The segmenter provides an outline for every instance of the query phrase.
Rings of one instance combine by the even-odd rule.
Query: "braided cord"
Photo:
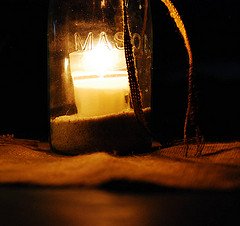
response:
[[[139,83],[137,73],[134,56],[133,53],[133,47],[131,41],[131,35],[129,25],[127,9],[126,4],[126,0],[123,0],[123,11],[124,19],[123,23],[124,29],[124,45],[126,61],[128,74],[129,83],[130,87],[131,99],[134,111],[135,114],[137,119],[141,122],[148,131],[147,125],[143,111],[142,97]]]
[[[188,88],[187,107],[185,120],[184,125],[184,142],[186,146],[186,157],[188,154],[188,140],[189,142],[188,133],[189,127],[194,127],[195,134],[195,138],[198,146],[196,155],[201,155],[203,147],[203,139],[199,127],[196,114],[197,112],[197,104],[194,97],[193,66],[193,60],[191,48],[190,44],[184,24],[177,10],[173,4],[170,0],[161,0],[165,5],[170,13],[170,15],[173,19],[182,36],[188,55],[189,66],[188,73]],[[139,83],[137,73],[133,51],[133,47],[131,41],[131,34],[129,26],[129,20],[127,11],[126,0],[123,0],[124,30],[124,45],[126,61],[127,66],[129,83],[130,87],[131,98],[134,111],[136,117],[149,133],[153,136],[150,130],[147,125],[143,111],[142,97]],[[146,29],[147,9],[148,4],[148,0],[145,0],[145,4],[144,21],[142,34],[144,34]]]

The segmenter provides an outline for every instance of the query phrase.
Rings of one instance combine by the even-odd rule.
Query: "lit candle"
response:
[[[124,51],[111,47],[110,43],[105,41],[106,42],[99,42],[95,48],[83,51],[76,51],[69,54],[70,62],[70,68],[73,79],[75,100],[79,116],[86,117],[98,116],[118,113],[130,110],[128,74],[127,73]]]
[[[138,73],[139,91],[142,98],[142,108],[146,123],[150,122],[151,104],[151,79],[152,57],[152,30],[150,9],[146,1],[126,1],[81,0],[73,1],[57,0],[50,0],[48,41],[49,47],[49,78],[50,124],[50,141],[51,147],[54,151],[69,154],[76,154],[97,151],[104,151],[122,154],[130,154],[144,152],[151,148],[152,140],[144,125],[137,118],[131,103],[132,98],[128,78],[125,51],[127,52],[124,34],[128,34],[125,29],[127,25],[131,31],[131,40],[134,57],[134,64]],[[132,19],[127,21],[127,17]]]

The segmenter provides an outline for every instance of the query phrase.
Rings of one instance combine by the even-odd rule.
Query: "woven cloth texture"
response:
[[[45,186],[66,186],[97,187],[113,181],[124,181],[134,183],[134,182],[154,185],[162,187],[167,187],[181,189],[204,189],[231,190],[240,189],[240,142],[222,143],[206,143],[201,157],[193,157],[196,149],[194,145],[190,146],[189,156],[185,158],[185,154],[184,146],[180,145],[161,149],[148,154],[135,156],[126,156],[122,157],[114,156],[104,152],[100,152],[71,156],[60,155],[51,151],[48,144],[36,141],[15,139],[9,140],[5,139],[0,142],[0,185],[6,185],[13,184]]]

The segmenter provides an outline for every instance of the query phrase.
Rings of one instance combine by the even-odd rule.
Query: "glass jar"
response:
[[[152,29],[150,9],[147,0],[50,0],[49,11],[48,33],[49,67],[50,136],[50,143],[53,150],[67,154],[76,154],[95,151],[107,151],[119,154],[139,153],[149,151],[153,141],[148,131],[151,108],[151,80],[152,58]],[[130,35],[129,47],[133,52],[132,59],[134,63],[134,68],[127,64],[126,55],[127,31]],[[140,98],[140,109],[136,109],[134,99],[136,92]],[[131,89],[131,83],[136,90]],[[139,111],[143,117],[138,117]]]

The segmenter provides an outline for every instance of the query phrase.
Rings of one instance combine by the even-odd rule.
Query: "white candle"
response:
[[[84,117],[98,116],[122,112],[130,109],[129,102],[129,93],[128,76],[122,76],[120,77],[94,78],[84,79],[80,79],[74,82],[75,100],[78,111],[78,114]]]
[[[130,101],[129,92],[130,94],[125,58],[123,50],[113,49],[108,46],[101,45],[94,48],[96,49],[85,51],[77,51],[70,54],[70,68],[73,79],[75,97],[75,101],[79,116],[86,117],[98,116],[118,113],[130,110]]]

